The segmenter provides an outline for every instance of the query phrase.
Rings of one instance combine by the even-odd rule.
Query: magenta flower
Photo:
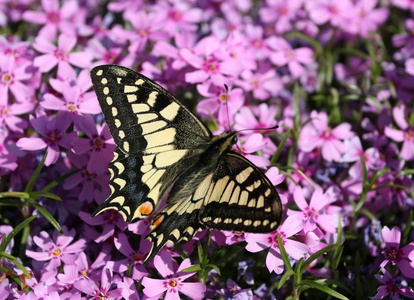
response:
[[[74,287],[80,291],[88,295],[93,297],[92,299],[98,300],[99,299],[121,299],[121,295],[122,291],[120,288],[111,289],[112,285],[117,283],[113,278],[112,270],[105,266],[102,271],[101,280],[99,285],[93,280],[86,276],[81,277],[80,279],[74,282]]]
[[[131,246],[126,235],[124,233],[120,233],[117,237],[114,238],[114,244],[118,251],[123,254],[127,258],[121,260],[113,261],[108,262],[107,264],[110,268],[119,273],[123,273],[129,268],[131,268],[131,278],[137,281],[141,280],[145,276],[149,274],[146,269],[142,265],[146,257],[152,246],[151,242],[147,240],[142,238],[139,246],[139,250],[134,250]]]
[[[90,238],[94,240],[96,243],[100,243],[106,240],[114,235],[116,227],[123,231],[124,231],[127,226],[121,215],[117,211],[113,210],[107,210],[91,219],[90,217],[90,213],[80,211],[78,214],[81,219],[85,222],[90,225],[95,226],[101,225],[103,228],[101,234],[95,231],[93,235],[90,235]],[[85,236],[86,234],[89,238],[88,229],[85,229]]]
[[[375,9],[375,7],[378,3],[378,0],[365,0],[361,1],[357,1],[354,6],[355,13],[353,17],[351,22],[348,27],[342,28],[354,34],[358,34],[364,37],[368,37],[370,32],[376,31],[381,24],[385,22],[388,17],[389,13],[389,9],[384,7]]]
[[[89,67],[92,59],[92,57],[89,53],[80,51],[76,52],[71,52],[76,45],[77,40],[76,37],[61,34],[58,38],[58,46],[53,45],[51,42],[41,37],[37,37],[33,46],[35,49],[44,54],[34,58],[34,65],[43,73],[48,72],[56,66],[58,66],[57,76],[60,78],[75,78],[75,72],[71,66],[71,64],[77,67],[84,68]]]
[[[287,216],[296,215],[299,220],[303,220],[305,223],[304,228],[304,232],[307,233],[313,231],[319,227],[323,229],[326,232],[331,233],[335,233],[337,229],[338,225],[338,215],[334,214],[327,214],[325,209],[328,205],[334,201],[327,192],[325,195],[320,187],[313,193],[309,205],[305,200],[301,186],[297,186],[294,191],[293,197],[296,204],[301,211],[296,211],[288,209]]]
[[[200,94],[207,98],[200,101],[197,106],[197,112],[203,117],[209,120],[212,114],[221,125],[228,125],[226,129],[230,128],[228,122],[232,123],[232,120],[228,120],[228,114],[230,115],[230,119],[243,105],[245,100],[243,94],[242,90],[239,88],[231,89],[227,92],[223,85],[219,86],[215,85],[209,81],[198,85],[197,84],[197,89]]]
[[[275,51],[271,54],[270,59],[274,64],[278,66],[282,66],[287,65],[291,75],[295,78],[299,77],[307,72],[304,65],[308,65],[314,62],[314,59],[312,58],[313,52],[309,47],[304,47],[293,49],[287,41],[281,37],[273,37],[269,42],[269,46]]]
[[[0,128],[4,128],[7,127],[11,131],[23,133],[23,129],[26,129],[28,124],[27,120],[16,116],[31,112],[35,106],[35,103],[29,101],[20,102],[14,103],[10,105],[4,104],[5,105],[0,104]]]
[[[74,229],[67,233],[65,237],[61,235],[56,231],[54,231],[52,240],[47,232],[43,231],[40,232],[39,236],[34,236],[33,240],[36,245],[44,251],[40,252],[37,252],[29,250],[26,250],[26,255],[38,261],[50,261],[44,266],[48,270],[53,270],[60,266],[62,262],[68,264],[72,264],[75,260],[79,253],[83,251],[86,247],[86,240],[80,239],[73,243],[75,230]],[[52,241],[54,240],[57,242]]]
[[[203,299],[203,294],[206,290],[206,286],[199,282],[184,282],[184,280],[194,275],[197,272],[183,272],[182,270],[191,266],[190,259],[185,259],[180,266],[172,259],[170,254],[162,250],[154,259],[154,265],[159,274],[165,279],[153,279],[145,276],[142,281],[144,288],[143,292],[148,297],[154,299],[158,299],[165,294],[165,300],[180,299],[179,292],[184,294],[193,299]]]
[[[386,259],[381,263],[380,267],[382,268],[386,266],[389,261],[394,265],[397,265],[398,267],[405,276],[409,278],[414,278],[414,242],[412,242],[400,249],[401,233],[399,227],[395,226],[390,230],[386,225],[382,230],[382,236],[386,245],[386,249],[382,252]]]
[[[11,288],[11,284],[10,286],[9,281],[7,278],[3,278],[5,279],[0,282],[0,299],[8,299],[9,294],[10,296]]]
[[[347,123],[343,123],[332,129],[328,125],[328,115],[324,112],[320,112],[312,111],[311,116],[311,121],[303,129],[300,135],[299,144],[300,149],[305,152],[310,152],[317,148],[321,148],[322,152],[322,157],[329,162],[334,161],[339,161],[342,155],[346,150],[344,143],[340,140],[352,138],[354,134],[351,130],[351,125]]]
[[[90,115],[85,115],[87,116],[77,118],[76,126],[78,130],[83,131],[90,139],[75,137],[72,142],[73,150],[76,154],[80,155],[86,153],[90,153],[90,158],[87,165],[87,170],[91,173],[96,173],[98,176],[103,175],[107,168],[108,163],[112,160],[115,147],[107,124],[95,126],[95,122]]]
[[[318,25],[330,22],[332,26],[340,27],[344,29],[349,25],[349,20],[355,16],[354,3],[349,0],[336,1],[326,0],[318,0],[316,1],[306,1],[305,6],[309,12],[310,18]]]
[[[219,50],[223,46],[221,41],[217,37],[209,36],[199,41],[192,50],[188,49],[182,49],[180,53],[184,60],[196,69],[196,70],[185,74],[185,78],[186,82],[191,83],[205,82],[209,79],[217,86],[223,86],[224,83],[228,83],[228,81],[224,75],[228,75],[236,77],[241,71],[241,65],[232,58],[225,60],[223,60],[215,56],[215,52]]]
[[[92,84],[88,70],[84,69],[80,73],[75,83],[68,79],[63,81],[58,79],[51,78],[50,83],[54,90],[62,94],[62,98],[50,93],[45,94],[43,98],[44,100],[40,102],[41,106],[47,109],[68,111],[75,114],[97,114],[101,112],[96,95],[93,91],[90,91]],[[75,118],[75,122],[79,119]]]
[[[45,161],[45,165],[48,166],[56,162],[60,155],[60,151],[59,146],[69,149],[72,141],[76,134],[74,131],[67,134],[64,134],[72,122],[71,115],[65,112],[59,112],[56,117],[52,119],[46,116],[41,116],[37,118],[31,116],[30,121],[32,125],[44,138],[37,137],[21,138],[15,144],[23,150],[34,151],[46,148],[48,153]]]
[[[41,7],[44,11],[25,11],[23,15],[23,20],[37,24],[44,24],[38,35],[50,41],[56,38],[58,30],[69,35],[75,35],[75,28],[74,24],[71,20],[78,10],[78,6],[77,1],[63,1],[61,7],[59,7],[59,0],[41,0]]]
[[[242,71],[241,76],[242,80],[237,80],[236,84],[241,87],[247,92],[252,91],[254,98],[260,100],[267,100],[272,97],[276,96],[283,88],[283,85],[281,80],[277,75],[275,68],[269,68],[271,66],[261,67],[261,68],[255,72],[248,70]]]
[[[265,168],[270,165],[270,160],[265,157],[253,154],[258,151],[262,151],[267,145],[267,143],[262,134],[258,133],[253,133],[252,135],[248,136],[243,144],[238,141],[237,148],[233,149],[238,152],[244,156],[254,164],[261,168]]]
[[[305,257],[309,250],[308,246],[300,242],[290,239],[289,238],[301,231],[304,225],[304,221],[297,218],[297,216],[289,216],[277,230],[268,234],[247,234],[246,241],[247,242],[246,249],[251,252],[258,252],[270,247],[270,249],[266,259],[266,265],[270,273],[273,271],[277,274],[281,274],[284,270],[284,265],[277,242],[277,236],[279,233],[287,253],[296,260]]]
[[[384,269],[380,269],[384,275],[380,275],[378,274],[374,275],[376,279],[382,283],[383,285],[379,287],[376,295],[369,298],[373,300],[382,299],[389,295],[390,299],[400,299],[400,295],[410,298],[414,298],[414,292],[411,287],[407,286],[402,286],[401,284],[397,284],[388,271]]]
[[[264,7],[259,11],[261,19],[266,23],[271,23],[275,22],[275,31],[278,33],[282,33],[291,30],[292,26],[292,20],[298,15],[303,2],[302,0],[285,1],[283,0],[269,0],[271,1],[266,1],[268,5],[267,7]]]
[[[414,127],[409,125],[405,112],[406,106],[402,105],[401,107],[393,107],[393,115],[394,119],[398,126],[402,130],[394,129],[388,126],[385,127],[384,134],[391,139],[397,142],[403,142],[403,144],[400,155],[405,160],[414,160]]]
[[[23,82],[31,78],[32,74],[26,70],[30,66],[29,62],[19,66],[15,63],[13,59],[5,55],[0,55],[0,105],[8,105],[9,99],[9,91],[11,91],[16,100],[20,102],[23,102],[28,100],[32,94],[30,87]]]
[[[253,294],[251,290],[252,289],[243,289],[239,286],[233,280],[229,278],[226,283],[227,287],[228,288],[223,288],[218,291],[218,294],[223,296],[222,297],[225,299],[233,299],[237,300],[248,299],[253,299]]]
[[[362,178],[362,166],[360,158],[360,154],[363,157],[367,170],[379,170],[385,167],[386,163],[379,152],[376,148],[370,148],[364,151],[359,137],[355,136],[353,138],[344,141],[345,146],[347,150],[346,151],[341,161],[348,162],[355,162],[355,164],[349,169],[349,173],[353,178],[358,179]]]

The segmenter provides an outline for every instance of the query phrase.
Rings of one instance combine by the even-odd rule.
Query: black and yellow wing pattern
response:
[[[151,216],[153,221],[152,229],[147,238],[154,244],[145,262],[152,259],[167,242],[175,243],[192,239],[196,232],[207,227],[212,229],[254,232],[272,232],[281,223],[282,207],[278,194],[263,172],[241,155],[231,150],[232,145],[238,140],[236,133],[230,132],[214,137],[201,121],[167,91],[155,82],[132,70],[114,65],[96,66],[91,72],[92,82],[104,116],[117,147],[114,153],[114,160],[109,164],[111,196],[91,215],[94,216],[107,209],[114,209],[120,212],[126,222],[131,222]],[[165,208],[159,207],[161,199],[171,186]]]

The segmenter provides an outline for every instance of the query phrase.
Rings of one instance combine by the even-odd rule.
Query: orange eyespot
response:
[[[152,225],[156,227],[163,221],[164,217],[163,215],[160,215],[156,216],[152,224]]]
[[[143,203],[138,209],[139,212],[143,215],[147,215],[151,214],[152,210],[153,212],[153,207],[151,203],[147,201],[148,202]]]

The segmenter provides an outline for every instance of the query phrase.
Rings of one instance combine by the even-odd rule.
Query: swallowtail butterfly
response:
[[[107,209],[116,209],[128,223],[152,216],[152,230],[147,237],[152,243],[152,248],[145,262],[152,259],[167,242],[175,243],[191,240],[196,232],[207,227],[219,230],[261,233],[274,231],[281,222],[282,208],[279,196],[274,187],[262,171],[241,155],[231,150],[232,146],[237,142],[237,134],[231,131],[215,137],[201,121],[167,91],[155,82],[132,70],[116,65],[96,66],[91,72],[92,82],[104,116],[117,147],[114,152],[114,158],[109,165],[111,195],[91,216],[96,215]],[[171,186],[166,207],[160,210],[159,206],[162,196]]]

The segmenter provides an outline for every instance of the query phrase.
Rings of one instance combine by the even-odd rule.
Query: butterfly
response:
[[[198,231],[207,228],[228,231],[239,231],[262,233],[274,231],[280,223],[282,214],[282,207],[278,193],[272,184],[262,171],[243,156],[231,150],[233,145],[237,143],[237,133],[230,131],[214,137],[209,130],[200,120],[166,90],[150,79],[130,69],[114,65],[102,65],[91,70],[92,82],[104,116],[116,146],[113,159],[109,166],[111,195],[92,215],[92,217],[108,209],[116,209],[127,223],[152,217],[151,231],[146,238],[152,242],[152,248],[146,258],[145,263],[151,260],[168,241],[175,244],[181,241],[190,241]],[[170,189],[165,208],[160,207],[161,198]]]

